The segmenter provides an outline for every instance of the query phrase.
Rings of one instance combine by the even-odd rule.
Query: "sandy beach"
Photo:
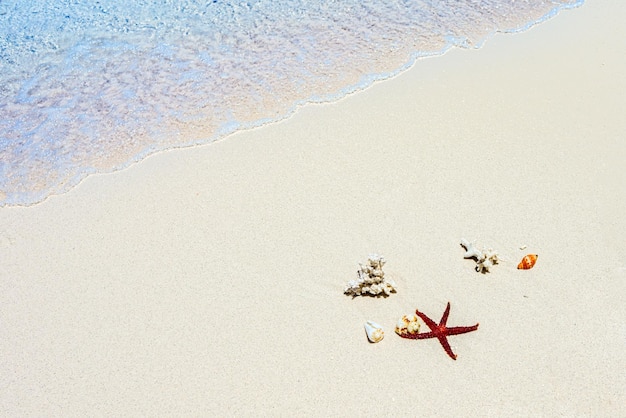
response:
[[[520,34],[497,35],[478,50],[452,50],[443,56],[420,60],[409,71],[334,103],[305,106],[284,121],[234,135],[207,146],[159,153],[119,173],[91,176],[74,189],[32,207],[0,208],[0,416],[626,416],[626,123],[626,28],[626,3],[591,1]],[[418,309],[438,321],[450,301],[449,326],[480,325],[477,331],[449,338],[458,360],[451,360],[436,339],[408,340],[393,334],[397,319]],[[396,281],[399,291],[387,298],[347,297],[343,288],[371,252],[386,257],[385,273]],[[474,272],[475,262],[463,259],[460,238],[497,250],[502,260],[487,275]],[[371,319],[384,326],[386,336],[379,344],[368,343],[362,324]],[[516,264],[528,253],[540,254],[535,268],[519,271]]]

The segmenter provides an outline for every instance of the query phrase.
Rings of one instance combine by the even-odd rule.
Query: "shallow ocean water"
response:
[[[112,0],[89,1],[81,0],[0,0],[0,206],[36,204],[51,195],[66,192],[91,173],[117,171],[157,151],[208,143],[237,131],[287,117],[302,103],[334,100],[405,70],[421,57],[441,54],[453,46],[476,48],[496,32],[522,31],[568,8],[580,6],[585,0],[377,0],[286,0],[138,1],[122,4]]]

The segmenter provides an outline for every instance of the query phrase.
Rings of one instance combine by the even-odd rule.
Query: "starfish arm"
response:
[[[479,324],[477,322],[477,324],[473,326],[469,326],[465,327],[466,326],[456,327],[452,327],[446,328],[446,334],[449,335],[456,335],[474,331],[478,329]]]
[[[419,333],[411,334],[399,335],[403,338],[410,339],[420,339],[435,338],[436,336],[435,334],[431,332],[426,332],[428,333]]]
[[[444,326],[445,328],[449,314],[451,306],[449,301],[440,321],[439,326]]]
[[[414,334],[417,336],[414,338],[419,339],[423,339],[434,338],[438,336],[434,333],[432,332],[428,332],[426,333],[422,333]]]
[[[419,316],[430,329],[433,330],[437,328],[437,324],[431,319],[423,313],[418,310],[416,310],[416,315]]]
[[[442,346],[448,355],[454,360],[456,360],[457,356],[456,355],[452,350],[449,344],[445,335],[442,335],[438,337],[438,338]]]

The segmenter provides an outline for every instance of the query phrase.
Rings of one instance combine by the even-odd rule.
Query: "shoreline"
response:
[[[622,234],[626,229],[625,156],[623,117],[626,59],[620,55],[626,34],[618,18],[626,7],[592,1],[519,34],[496,35],[479,50],[455,49],[436,59],[420,60],[410,70],[335,102],[305,106],[286,120],[233,135],[203,147],[155,154],[121,172],[90,176],[72,190],[33,206],[0,209],[1,284],[0,347],[4,359],[0,411],[5,415],[124,415],[373,415],[474,416],[514,414],[616,416],[624,413],[626,379],[618,366],[626,361],[624,342],[626,255]],[[411,341],[397,337],[392,330],[399,317],[418,309],[437,321],[450,301],[449,326],[480,324],[478,331],[449,338],[458,360],[452,362],[436,340]],[[373,251],[386,257],[385,270],[398,284],[398,292],[383,300],[343,295],[344,286]],[[461,237],[498,251],[504,261],[487,274],[477,274],[459,244]],[[362,326],[367,319],[383,324],[386,337],[378,344],[368,343]],[[541,255],[534,269],[520,272],[515,267],[523,255],[534,252]]]
[[[0,209],[7,207],[30,207],[41,203],[52,196],[60,196],[70,191],[87,178],[93,175],[111,174],[122,171],[151,157],[160,153],[181,149],[186,149],[209,145],[219,141],[227,140],[233,135],[257,129],[289,119],[301,109],[309,105],[322,105],[337,102],[351,95],[360,93],[378,83],[387,81],[398,76],[407,71],[424,59],[441,57],[453,49],[477,50],[483,47],[485,43],[496,36],[511,34],[521,34],[564,13],[583,6],[578,4],[556,6],[549,12],[516,28],[496,30],[479,39],[474,46],[459,46],[467,43],[468,39],[447,44],[437,51],[424,51],[411,53],[405,63],[392,70],[385,72],[369,74],[358,82],[347,86],[333,93],[329,93],[321,97],[310,97],[294,101],[292,106],[283,114],[274,118],[270,117],[261,118],[247,123],[233,122],[227,127],[218,128],[207,137],[199,138],[197,130],[190,129],[178,131],[174,130],[174,136],[190,138],[188,142],[172,145],[168,148],[153,150],[146,149],[129,158],[116,158],[117,161],[124,161],[111,168],[107,163],[107,169],[99,170],[92,166],[88,167],[83,167],[69,179],[62,183],[50,187],[57,190],[48,194],[43,197],[31,198],[29,203],[15,203],[15,195],[28,194],[28,192],[10,194],[12,203],[7,203],[7,192],[0,190]],[[97,160],[91,163],[97,166],[104,163],[103,161]],[[578,3],[585,0],[577,0]]]

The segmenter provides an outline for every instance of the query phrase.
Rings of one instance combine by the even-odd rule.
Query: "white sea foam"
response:
[[[0,205],[28,205],[69,189],[90,173],[118,170],[156,151],[207,143],[241,129],[286,117],[301,103],[336,99],[407,68],[420,56],[440,54],[452,46],[476,47],[496,31],[521,31],[565,8],[581,5],[584,0],[438,0],[299,0],[197,1],[173,0],[121,2],[110,0],[91,1],[77,0],[7,0],[0,2]]]

